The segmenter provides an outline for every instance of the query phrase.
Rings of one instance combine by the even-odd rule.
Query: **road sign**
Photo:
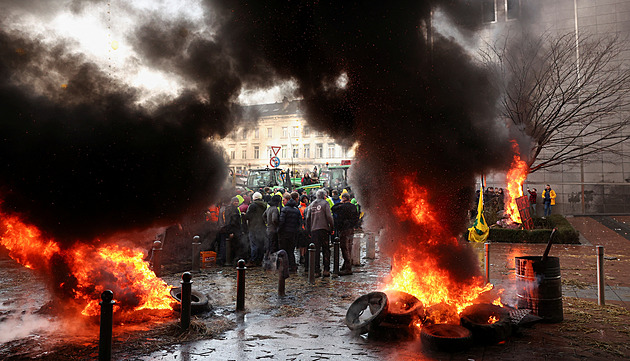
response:
[[[275,156],[270,159],[270,166],[274,168],[277,168],[280,164],[280,159],[276,156]]]
[[[281,148],[281,146],[271,146],[271,150],[272,150],[274,156],[277,156],[279,151]]]

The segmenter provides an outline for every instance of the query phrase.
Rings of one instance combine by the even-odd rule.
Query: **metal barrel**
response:
[[[560,265],[558,257],[548,257],[544,265],[541,261],[543,257],[537,256],[515,257],[516,275],[517,305],[519,309],[531,309],[533,314],[537,315],[543,318],[545,322],[555,323],[563,321],[562,295]]]

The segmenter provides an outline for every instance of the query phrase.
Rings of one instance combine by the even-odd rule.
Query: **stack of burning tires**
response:
[[[436,323],[432,313],[437,312],[431,307],[427,308],[413,295],[398,291],[387,291],[387,293],[381,292],[372,292],[358,298],[348,309],[345,320],[348,327],[355,332],[362,334],[368,333],[368,337],[381,340],[392,339],[409,339],[420,338],[424,348],[436,351],[456,352],[464,350],[475,344],[486,345],[495,344],[503,341],[511,335],[515,324],[512,313],[509,309],[491,304],[475,304],[465,309],[459,316],[460,324]]]

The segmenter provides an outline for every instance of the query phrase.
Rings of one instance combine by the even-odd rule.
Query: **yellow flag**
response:
[[[468,229],[469,231],[468,240],[472,242],[485,242],[488,237],[489,233],[489,228],[485,220],[483,213],[483,181],[479,196],[479,201],[477,211],[477,215],[474,223],[472,227]]]

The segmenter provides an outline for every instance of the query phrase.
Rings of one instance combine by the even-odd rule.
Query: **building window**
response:
[[[244,159],[247,159],[247,150],[245,149],[243,149],[241,153],[242,153],[242,157],[240,158]]]
[[[297,145],[294,145],[292,149],[292,158],[299,158],[299,149]]]
[[[271,127],[268,127],[267,130],[267,138],[272,138],[273,136],[273,132]]]
[[[341,151],[342,154],[341,155],[342,158],[347,158],[347,156],[348,148],[344,146],[342,146]]]
[[[306,137],[310,137],[310,128],[309,126],[305,126],[303,130],[303,136]]]
[[[520,14],[520,9],[521,7],[520,0],[506,0],[506,15],[508,20],[512,20],[518,18]]]
[[[233,131],[230,135],[230,138],[234,141],[238,140],[237,139],[237,135],[235,130],[234,133]]]
[[[335,144],[331,143],[329,144],[328,145],[328,158],[334,158],[335,156]]]
[[[286,159],[287,157],[287,145],[282,145],[281,148],[281,158]]]
[[[242,132],[242,139],[245,140],[247,139],[247,133],[248,133],[246,129],[243,129]]]
[[[236,154],[235,150],[231,150],[230,153],[230,159],[234,160],[235,158],[235,152]]]
[[[320,159],[323,158],[323,144],[319,143],[320,144],[316,144],[316,158]]]
[[[272,151],[271,146],[267,146],[267,151],[269,158],[272,158],[274,156]]]
[[[316,134],[317,137],[321,137],[323,136],[323,132],[321,131],[317,131]]]
[[[483,22],[488,23],[496,22],[496,5],[495,0],[482,0],[481,7],[482,5],[482,18]]]
[[[288,138],[288,127],[282,127],[282,137],[284,138]]]
[[[303,154],[303,158],[310,158],[310,144],[306,144],[304,145]]]
[[[256,128],[254,132],[254,137],[255,139],[259,139],[260,135],[259,132],[259,128]]]
[[[254,146],[254,157],[252,158],[257,159],[261,158],[260,157],[260,153],[259,146]]]
[[[299,137],[299,126],[293,126],[293,137]]]

